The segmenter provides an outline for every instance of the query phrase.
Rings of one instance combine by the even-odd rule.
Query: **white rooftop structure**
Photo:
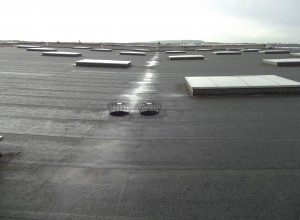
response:
[[[242,52],[257,52],[261,51],[261,49],[247,48],[249,49],[245,49],[239,50]]]
[[[286,59],[263,59],[263,61],[264,63],[278,66],[300,66],[300,58],[288,58]]]
[[[31,48],[39,48],[42,46],[32,45],[16,45],[17,48],[26,48],[24,49]]]
[[[130,51],[122,51],[121,50],[120,55],[135,55],[144,56],[147,54],[144,52]]]
[[[238,51],[231,51],[227,50],[229,51],[217,51],[213,52],[213,54],[218,55],[241,55],[242,53]]]
[[[175,55],[173,56],[169,56],[169,59],[172,60],[204,60],[204,56],[200,55]]]
[[[245,48],[226,48],[226,51],[240,51],[244,49]]]
[[[105,52],[109,52],[114,51],[112,49],[104,48],[95,48],[90,50],[92,51]]]
[[[198,48],[200,49],[196,49],[196,51],[213,51],[213,49],[211,48]]]
[[[57,49],[55,48],[49,48],[43,47],[39,47],[37,48],[27,48],[27,51],[31,51],[42,52],[53,51],[57,51]]]
[[[56,56],[71,57],[77,57],[82,55],[81,53],[69,52],[43,52],[42,55],[45,56]]]
[[[173,50],[175,51],[164,51],[168,54],[175,53],[186,53],[186,51],[177,51]]]
[[[288,54],[291,52],[288,50],[261,50],[263,51],[259,51],[259,53],[268,54]]]
[[[72,49],[91,49],[91,47],[83,46],[74,46],[76,47],[72,47]]]
[[[137,49],[133,49],[133,51],[147,52],[151,52],[152,51],[148,49],[138,48]]]
[[[82,60],[76,61],[76,66],[82,66],[99,67],[129,67],[131,65],[131,61],[112,60],[106,60],[88,59],[84,59]]]
[[[290,55],[296,57],[300,57],[300,53],[290,53]]]
[[[300,83],[298,82],[274,75],[249,75],[245,76],[223,76],[201,77],[185,77],[187,84],[188,88],[192,95],[238,95],[261,94],[279,94],[300,93]]]

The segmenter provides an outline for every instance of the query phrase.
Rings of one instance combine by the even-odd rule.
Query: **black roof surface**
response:
[[[81,50],[84,59],[101,59],[132,60],[132,66],[126,69],[118,68],[76,67],[75,62],[80,58],[46,57],[38,53],[12,47],[2,47],[0,53],[0,134],[5,138],[0,144],[0,151],[3,155],[0,159],[0,219],[73,219],[80,220],[103,219],[126,220],[179,219],[300,219],[300,95],[193,97],[188,94],[184,80],[185,76],[248,75],[276,75],[300,82],[300,67],[277,67],[263,64],[261,59],[274,58],[288,58],[287,54],[274,54],[244,53],[240,56],[218,56],[209,51],[190,51],[186,53],[203,55],[206,60],[170,61],[165,53],[147,52],[147,56],[120,56],[118,51],[97,53],[87,50]],[[113,117],[108,114],[107,103],[116,101],[130,102],[134,105],[131,113],[123,117]],[[136,103],[152,100],[162,102],[161,114],[154,116],[141,116],[137,110]],[[157,54],[158,65],[148,66],[147,62]],[[61,51],[75,51],[65,48]],[[149,77],[145,80],[146,73]]]

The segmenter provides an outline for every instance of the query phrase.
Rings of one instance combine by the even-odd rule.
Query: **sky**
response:
[[[21,40],[49,42],[53,41],[92,42],[139,42],[163,40],[203,40],[208,42],[241,43],[245,42],[252,43],[300,43],[300,17],[299,13],[300,5],[300,0],[195,0],[1,0],[0,13],[0,40]]]

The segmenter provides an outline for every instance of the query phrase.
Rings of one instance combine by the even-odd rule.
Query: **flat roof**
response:
[[[262,64],[262,54],[244,53],[240,56],[217,56],[209,52],[203,52],[206,61],[191,61],[173,62],[168,59],[169,53],[152,51],[145,56],[130,56],[131,68],[97,67],[79,67],[74,65],[79,58],[42,57],[40,53],[32,53],[13,47],[0,47],[0,135],[5,138],[0,144],[0,216],[4,219],[64,219],[85,220],[89,219],[148,220],[156,219],[171,220],[214,219],[299,219],[300,121],[300,95],[288,95],[276,94],[241,96],[191,96],[184,77],[273,75],[300,82],[300,67],[280,68]],[[88,50],[79,51],[85,58],[105,60],[128,60],[128,56],[119,56],[119,51],[125,48],[121,45],[113,48],[118,52],[98,53]],[[131,103],[131,112],[123,117],[110,116],[107,104],[113,102]],[[139,111],[139,103],[161,102],[161,110],[156,116],[142,116]],[[278,54],[270,58],[286,58],[287,54]],[[69,52],[75,52],[71,47],[57,49]],[[188,50],[187,55],[198,55],[200,52]],[[178,50],[180,47],[167,47],[168,50]]]

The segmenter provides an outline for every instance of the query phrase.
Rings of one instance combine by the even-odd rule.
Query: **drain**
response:
[[[161,109],[161,103],[159,102],[142,102],[144,103],[140,103],[138,106],[139,111],[141,115],[146,116],[151,116],[158,115]]]
[[[114,103],[109,103],[107,106],[109,110],[110,115],[115,116],[125,116],[129,114],[130,113],[131,105],[130,103],[118,102],[112,102]]]

